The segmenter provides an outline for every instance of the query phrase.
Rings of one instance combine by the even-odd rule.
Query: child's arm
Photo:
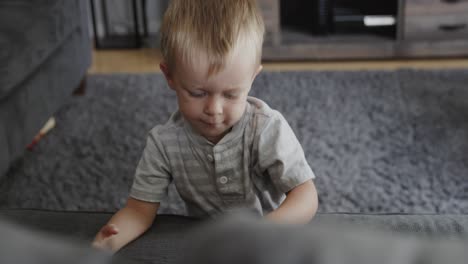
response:
[[[312,180],[310,180],[296,187],[289,192],[288,193],[286,198],[279,208],[265,216],[266,218],[274,221],[286,223],[308,223],[312,219],[315,214],[317,210],[318,205],[318,201],[317,192],[314,184]]]
[[[118,211],[98,233],[95,238],[92,244],[93,247],[101,249],[107,249],[115,252],[144,233],[152,224],[156,216],[156,214],[160,204],[141,201],[133,198],[129,198],[125,207]]]

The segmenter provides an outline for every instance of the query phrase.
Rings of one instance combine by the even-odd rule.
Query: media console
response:
[[[258,0],[265,20],[266,32],[263,54],[263,60],[322,60],[345,59],[369,59],[457,57],[463,57],[468,56],[468,0],[392,0],[387,0],[383,2],[360,0],[349,1],[345,0],[332,0],[328,2],[320,0]],[[366,8],[366,4],[372,5],[373,2],[374,7]],[[361,4],[354,9],[352,5]],[[366,24],[359,27],[359,23]],[[368,15],[364,12],[369,9]],[[378,30],[380,22],[382,27]]]

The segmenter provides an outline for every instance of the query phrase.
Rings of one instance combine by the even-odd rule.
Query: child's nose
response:
[[[223,111],[222,100],[213,97],[211,98],[209,97],[205,106],[205,113],[209,115],[217,115],[222,114]]]

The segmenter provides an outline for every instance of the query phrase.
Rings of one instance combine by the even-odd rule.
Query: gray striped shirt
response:
[[[271,109],[265,102],[253,97],[249,97],[245,112],[239,122],[215,145],[195,132],[178,111],[174,113],[166,124],[154,127],[150,132],[140,161],[137,167],[133,184],[129,195],[136,199],[151,202],[160,202],[166,200],[169,184],[174,184],[175,188],[185,204],[188,215],[200,217],[208,216],[240,208],[253,209],[262,215],[277,208],[285,198],[285,193],[297,186],[316,177],[305,159],[302,147],[284,117],[277,111]]]

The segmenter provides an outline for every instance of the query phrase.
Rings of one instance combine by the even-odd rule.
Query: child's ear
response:
[[[257,69],[254,75],[253,76],[252,82],[254,79],[255,79],[258,74],[262,71],[263,67],[261,64],[260,64]]]
[[[263,67],[264,66],[260,64],[257,69],[255,76],[256,76],[262,71]]]
[[[171,89],[174,89],[174,82],[172,78],[166,63],[162,62],[160,64],[160,68],[165,77],[168,84]]]

